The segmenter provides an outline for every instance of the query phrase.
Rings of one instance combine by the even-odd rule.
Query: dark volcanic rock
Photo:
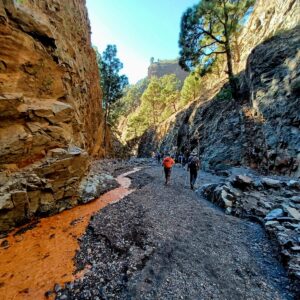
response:
[[[299,158],[300,140],[299,121],[300,111],[298,91],[296,87],[299,81],[299,74],[300,63],[298,51],[300,44],[299,26],[280,33],[274,37],[266,40],[255,48],[249,56],[246,69],[238,76],[241,87],[245,90],[239,102],[223,96],[228,90],[228,83],[222,86],[222,82],[217,82],[214,87],[218,88],[215,94],[209,92],[161,124],[156,129],[152,129],[145,133],[141,141],[139,151],[139,156],[150,155],[148,149],[159,149],[170,151],[174,149],[178,153],[187,150],[197,149],[204,170],[223,171],[233,166],[247,165],[268,174],[270,173],[296,176],[300,176],[300,163]]]
[[[300,269],[299,251],[300,243],[300,205],[294,202],[293,199],[298,199],[299,195],[299,191],[294,188],[300,181],[293,181],[293,188],[289,183],[291,179],[283,178],[274,178],[262,177],[248,173],[247,176],[243,175],[238,175],[231,179],[227,179],[224,183],[212,185],[202,188],[201,193],[209,200],[225,209],[227,213],[257,221],[261,223],[269,234],[279,246],[282,259],[291,277],[295,279],[295,284],[296,288],[299,293],[300,282],[297,278],[297,273]],[[235,182],[240,182],[243,177],[243,182],[261,182],[261,184],[251,185],[248,184],[246,191],[244,185],[238,186]],[[234,188],[232,184],[235,184]]]

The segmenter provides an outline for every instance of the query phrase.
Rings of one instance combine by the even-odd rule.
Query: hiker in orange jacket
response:
[[[165,185],[168,185],[170,182],[171,171],[172,167],[175,163],[173,159],[172,158],[169,154],[167,154],[162,163],[163,167],[164,167],[165,179]]]

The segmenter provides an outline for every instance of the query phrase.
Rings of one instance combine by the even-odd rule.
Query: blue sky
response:
[[[156,59],[173,59],[179,56],[178,39],[180,28],[180,20],[183,13],[187,8],[197,3],[199,0],[87,0],[87,6],[92,29],[92,42],[102,53],[107,44],[117,44],[118,56],[125,66],[122,72],[128,76],[130,83],[134,83],[147,75],[147,67],[152,56]]]

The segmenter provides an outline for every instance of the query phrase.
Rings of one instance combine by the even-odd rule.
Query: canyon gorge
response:
[[[130,113],[119,118],[118,124],[105,124],[98,60],[91,41],[91,29],[86,2],[81,0],[0,0],[0,262],[5,270],[0,276],[0,295],[9,299],[112,299],[197,299],[270,299],[300,299],[300,4],[299,0],[257,0],[235,41],[233,63],[238,95],[235,100],[229,92],[228,72],[224,61],[219,63],[217,72],[209,72],[201,77],[201,92],[196,98],[180,107],[154,126],[149,126],[139,135],[129,135],[129,115],[140,111],[141,99],[132,105]],[[171,187],[162,185],[161,163],[156,164],[152,155],[158,151],[176,157],[196,151],[202,167],[195,192],[187,189],[188,176],[178,160],[172,175]],[[176,73],[181,86],[189,74],[180,68],[177,60],[151,60],[147,78],[140,82],[138,94],[140,99],[151,78]],[[29,262],[43,273],[34,256],[40,256],[39,263],[53,266],[38,284],[32,272],[19,288],[14,280],[21,281],[25,268],[13,264],[21,256],[25,244]],[[55,249],[61,242],[64,246],[55,262],[59,271],[56,277],[50,249]],[[31,238],[35,249],[30,256]],[[63,267],[64,261],[68,267],[66,272]]]

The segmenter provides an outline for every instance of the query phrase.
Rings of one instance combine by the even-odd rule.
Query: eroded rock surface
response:
[[[77,201],[79,183],[89,168],[89,155],[104,155],[103,121],[100,104],[101,95],[98,84],[99,78],[95,55],[90,39],[90,26],[84,1],[58,1],[54,0],[40,1],[0,1],[0,167],[1,191],[0,230],[6,230],[26,220],[36,214],[59,210],[74,205]]]
[[[227,214],[231,214],[239,217],[248,218],[260,222],[265,228],[270,237],[275,240],[280,250],[282,261],[287,268],[290,276],[296,281],[295,286],[300,286],[300,181],[287,178],[278,178],[263,177],[256,174],[249,170],[239,170],[239,175],[234,174],[230,176],[222,183],[205,186],[199,189],[198,193],[223,208]]]
[[[299,118],[300,114],[299,97],[299,73],[300,63],[299,50],[300,46],[299,25],[300,7],[298,1],[269,1],[257,1],[254,11],[243,33],[240,49],[240,59],[235,58],[235,63],[240,93],[240,101],[232,101],[230,96],[225,97],[229,87],[224,81],[225,75],[218,78],[211,77],[211,82],[215,91],[210,86],[208,92],[204,92],[202,96],[154,129],[150,129],[142,138],[139,149],[139,156],[149,155],[149,147],[152,151],[159,148],[163,151],[183,152],[197,148],[204,170],[226,169],[230,166],[246,165],[264,172],[296,176],[300,176],[300,158],[299,153],[300,145]],[[205,84],[209,85],[209,79],[205,78]]]

